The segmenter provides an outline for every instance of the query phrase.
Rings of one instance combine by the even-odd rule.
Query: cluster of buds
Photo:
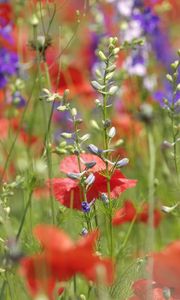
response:
[[[95,177],[93,173],[89,172],[89,169],[91,169],[95,166],[96,162],[95,161],[87,162],[85,162],[81,157],[81,162],[84,164],[85,168],[82,172],[76,173],[68,173],[67,176],[68,177],[72,179],[72,180],[76,180],[80,181],[80,185],[84,187],[85,187],[86,191],[88,190],[90,186],[94,183],[95,179]]]
[[[169,99],[165,98],[164,99],[165,108],[167,108],[170,113],[171,118],[174,113],[179,113],[180,111],[180,101],[179,97],[180,87],[179,76],[180,58],[180,51],[178,51],[178,59],[176,60],[171,64],[172,74],[168,74],[167,73],[166,78],[171,85],[172,87],[173,92],[172,99],[170,102]]]
[[[115,85],[113,83],[113,79],[116,68],[116,66],[115,62],[117,58],[118,52],[119,54],[120,48],[116,46],[117,42],[117,38],[115,37],[116,38],[111,37],[108,42],[107,53],[105,53],[101,50],[99,49],[97,53],[98,56],[100,60],[101,65],[100,66],[102,67],[97,68],[95,72],[96,76],[96,80],[91,81],[91,83],[94,89],[103,96],[111,96],[115,95],[119,88]],[[95,101],[97,107],[104,109],[103,108],[103,104],[101,100],[97,99]],[[112,105],[107,105],[108,108]]]
[[[2,223],[2,225],[6,221],[9,216],[10,212],[10,208],[8,204],[8,199],[14,195],[14,190],[19,187],[23,184],[24,180],[22,177],[18,176],[17,176],[15,181],[11,182],[12,183],[7,183],[5,182],[2,187],[2,190],[0,200],[0,211],[1,211],[0,215],[1,215],[0,219],[0,223]]]

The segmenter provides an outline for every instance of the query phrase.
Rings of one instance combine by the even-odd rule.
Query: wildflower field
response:
[[[0,300],[180,300],[180,35],[180,0],[0,0]]]

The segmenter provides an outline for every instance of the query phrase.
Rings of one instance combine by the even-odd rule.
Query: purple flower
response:
[[[135,12],[133,13],[133,17],[134,19],[139,21],[143,30],[145,34],[155,34],[156,30],[158,29],[159,21],[160,21],[158,16],[154,14],[150,8],[145,8],[142,13],[141,11]]]
[[[85,213],[89,213],[90,211],[91,206],[90,203],[84,201],[81,203],[82,209],[82,211]]]
[[[0,88],[3,88],[6,84],[8,80],[9,76],[11,76],[17,73],[18,69],[18,65],[19,65],[18,61],[18,57],[16,53],[12,52],[10,52],[4,48],[1,48],[0,51]]]
[[[12,32],[12,28],[11,24],[8,24],[4,26],[1,26],[2,24],[2,22],[0,22],[1,23],[0,25],[0,36],[1,36],[5,39],[10,43],[13,44],[13,39],[11,34]]]
[[[25,100],[22,96],[19,91],[16,91],[12,96],[12,102],[16,107],[17,108],[21,108],[25,106],[26,105],[26,101]]]
[[[173,60],[174,56],[173,55],[172,48],[171,50],[170,44],[167,33],[166,33],[159,29],[157,29],[155,34],[151,37],[151,41],[152,47],[155,53],[157,59],[168,69],[170,64]]]
[[[180,91],[176,91],[176,92],[174,95],[172,86],[167,80],[164,84],[164,88],[162,90],[158,90],[153,94],[154,98],[162,107],[167,108],[173,104],[173,103],[175,104],[179,101],[180,97]],[[179,113],[180,111],[180,107],[175,105],[175,109],[176,113]],[[180,72],[177,81],[180,82]],[[167,105],[164,101],[165,98],[168,102]]]
[[[144,44],[144,47],[136,49],[136,50],[131,52],[133,53],[126,59],[125,64],[124,66],[128,73],[132,75],[141,76],[145,76],[147,72],[148,58],[148,49],[147,49]]]

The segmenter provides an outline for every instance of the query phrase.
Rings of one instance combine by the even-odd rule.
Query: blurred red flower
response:
[[[148,221],[148,204],[144,204],[140,212],[137,212],[137,211],[134,205],[130,200],[126,200],[123,207],[117,211],[116,212],[112,220],[112,224],[115,226],[117,226],[123,224],[127,222],[132,222],[136,217],[136,221],[139,222],[147,223]],[[158,226],[160,223],[162,217],[160,212],[158,209],[154,209],[154,227],[158,227]]]
[[[69,236],[61,230],[55,227],[48,225],[38,225],[34,230],[34,235],[39,241],[43,248],[43,253],[23,258],[21,262],[21,273],[25,276],[30,292],[34,296],[41,292],[47,295],[50,300],[54,299],[53,294],[56,283],[68,280],[77,273],[84,275],[86,279],[94,281],[99,280],[98,275],[98,268],[104,283],[109,284],[113,282],[114,267],[113,263],[110,259],[102,258],[94,254],[94,250],[95,244],[99,234],[97,230],[92,232],[75,243],[71,240]]]
[[[142,211],[138,214],[137,219],[138,220],[141,222],[146,223],[148,222],[148,205],[147,203],[143,205]],[[155,207],[154,211],[154,215],[153,217],[154,223],[154,227],[158,227],[161,221],[162,217],[161,212],[157,209]]]
[[[36,136],[26,131],[20,123],[21,122],[17,119],[13,119],[10,121],[10,125],[13,129],[16,134],[18,133],[19,137],[23,143],[29,146],[31,146],[36,143],[39,142],[39,143],[41,142],[38,136]]]
[[[2,20],[5,21],[7,23],[9,23],[11,21],[12,13],[12,9],[10,4],[6,3],[0,3],[0,19],[4,19]],[[3,25],[5,25],[4,23]]]
[[[8,137],[9,125],[9,121],[5,118],[0,118],[0,139],[3,140],[7,138]]]
[[[128,200],[126,200],[123,207],[117,211],[116,212],[112,220],[113,225],[119,225],[123,224],[127,222],[131,222],[136,216],[136,210],[132,202]]]
[[[55,178],[51,181],[55,197],[60,203],[67,207],[71,207],[75,209],[81,209],[82,196],[81,189],[78,182],[69,178]],[[81,157],[85,162],[95,161],[96,165],[90,171],[94,174],[95,178],[94,182],[87,192],[87,198],[88,202],[92,201],[94,198],[98,198],[101,193],[107,193],[107,179],[102,173],[105,169],[105,163],[98,157],[94,155],[90,154],[82,154]],[[118,170],[115,170],[111,177],[110,182],[111,198],[115,198],[119,197],[121,193],[127,189],[135,186],[137,181],[128,179]],[[79,172],[77,157],[74,154],[65,158],[60,165],[60,169],[62,172],[69,173]],[[85,166],[81,166],[81,171],[85,170]]]
[[[153,280],[161,287],[167,287],[171,289],[172,289],[173,293],[172,292],[173,297],[178,298],[180,298],[180,240],[174,242],[167,246],[167,248],[158,253],[154,253],[150,256],[153,258]]]
[[[162,289],[156,286],[156,284],[146,279],[139,279],[141,280],[137,280],[133,285],[133,290],[135,295],[128,299],[131,300],[146,300],[149,292],[150,296],[151,294],[151,300],[166,300],[165,296]],[[175,298],[170,297],[169,300],[173,300]]]

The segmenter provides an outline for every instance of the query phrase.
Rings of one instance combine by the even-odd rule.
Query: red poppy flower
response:
[[[140,222],[147,223],[148,221],[148,204],[144,204],[142,211],[138,214],[138,219]],[[154,222],[154,227],[158,227],[161,221],[162,217],[161,212],[157,209],[155,207],[154,212],[153,220]]]
[[[171,288],[173,292],[172,296],[176,298],[180,298],[180,280],[179,282],[180,276],[180,240],[178,240],[167,246],[167,248],[158,253],[154,253],[151,255],[153,259],[153,279],[159,286]]]
[[[48,3],[54,3],[57,1],[53,0],[41,0],[42,4],[45,5]],[[35,4],[38,3],[38,0],[33,0],[33,1]]]
[[[79,94],[89,94],[93,95],[93,90],[91,86],[80,68],[79,70],[78,68],[73,66],[69,66],[64,72],[62,72],[59,87],[60,85],[61,90],[64,91],[64,89],[69,88],[72,92],[72,93],[76,95]]]
[[[140,279],[136,281],[133,284],[132,289],[133,287],[133,291],[135,295],[135,296],[132,297],[128,300],[133,300],[137,299],[141,300],[145,300],[147,297],[148,289],[149,291],[153,289],[153,285],[151,281],[146,279]]]
[[[140,133],[142,130],[142,124],[140,124],[140,122],[134,119],[130,114],[123,112],[113,118],[113,124],[117,129],[118,130],[117,134],[117,138],[122,138],[122,137],[131,139],[136,135],[140,134]]]
[[[0,19],[4,19],[2,20],[7,22],[5,23],[9,23],[11,21],[12,13],[11,5],[7,3],[0,3]]]
[[[24,258],[21,262],[21,273],[26,280],[28,289],[33,297],[41,293],[46,294],[49,300],[53,300],[54,299],[53,294],[55,287],[56,283],[56,279],[51,272],[51,271],[48,264],[47,265],[46,255],[44,254],[36,254],[36,255]]]
[[[71,240],[67,234],[55,227],[47,225],[38,225],[34,231],[35,236],[40,242],[43,248],[43,253],[21,259],[21,271],[27,281],[29,289],[32,295],[36,295],[41,292],[45,294],[49,297],[48,299],[52,300],[55,287],[58,282],[68,280],[77,273],[84,275],[89,280],[96,281],[99,279],[98,274],[98,267],[101,272],[99,276],[104,279],[103,282],[109,284],[113,283],[113,277],[114,269],[112,261],[108,259],[101,258],[94,253],[95,244],[99,234],[97,230],[92,232],[75,243]]]
[[[60,203],[67,207],[71,207],[77,209],[81,209],[82,196],[81,189],[77,181],[67,178],[53,178],[52,181],[52,185],[55,197]],[[95,175],[95,180],[93,184],[87,192],[87,198],[88,202],[92,201],[94,198],[98,198],[101,193],[107,193],[107,182],[106,177],[101,174],[105,169],[105,163],[98,157],[94,155],[90,154],[82,154],[81,157],[85,162],[95,161],[96,165],[90,171]],[[130,180],[125,177],[119,170],[115,170],[111,177],[110,182],[111,198],[115,198],[119,197],[121,193],[127,189],[135,186],[137,181],[135,180]],[[60,166],[60,170],[63,172],[70,173],[79,172],[77,157],[74,155],[66,157],[63,161]],[[82,163],[81,171],[85,169],[85,165],[84,167]]]
[[[33,192],[33,196],[38,200],[44,199],[48,199],[48,198],[50,194],[49,187],[48,189],[47,185],[41,185],[43,186],[39,186],[35,188]]]
[[[136,210],[132,202],[128,200],[126,202],[125,200],[124,206],[116,212],[115,216],[114,216],[112,221],[113,225],[120,225],[127,222],[130,222],[135,218],[136,214]]]
[[[127,200],[124,202],[124,206],[116,212],[113,218],[112,223],[115,226],[120,225],[127,222],[132,222],[135,217],[136,217],[136,221],[146,223],[148,223],[148,204],[144,204],[141,211],[138,214],[134,205],[131,201]],[[154,209],[154,227],[158,227],[160,223],[162,217],[160,212],[158,209]]]
[[[27,132],[26,131],[22,126],[20,129],[20,124],[18,119],[14,119],[12,120],[11,121],[11,125],[15,133],[19,132],[19,136],[22,142],[27,145],[30,146],[31,146],[39,141],[40,142],[39,138],[37,136],[30,134]]]

